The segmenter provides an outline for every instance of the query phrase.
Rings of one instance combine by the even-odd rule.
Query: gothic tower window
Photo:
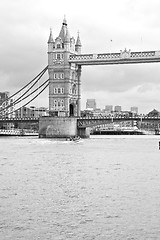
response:
[[[57,94],[57,88],[54,88],[54,94]]]
[[[76,86],[75,83],[72,87],[72,94],[76,94]]]
[[[57,87],[59,88],[54,88],[54,94],[63,94],[64,92],[64,88],[62,87],[63,88]]]
[[[61,88],[58,88],[58,94],[62,93],[61,92]]]
[[[56,59],[59,60],[63,59],[63,54],[57,53],[56,55]]]
[[[54,73],[54,79],[64,79],[64,73]]]
[[[60,60],[61,58],[61,57],[60,53],[57,53],[57,59]]]
[[[54,107],[58,106],[57,105],[57,100],[54,100]]]

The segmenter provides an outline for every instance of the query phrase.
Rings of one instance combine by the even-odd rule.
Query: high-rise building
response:
[[[115,105],[114,111],[117,112],[121,112],[122,111],[122,107],[118,105],[116,107]]]
[[[86,105],[86,109],[96,110],[94,109],[96,109],[96,100],[94,99],[87,99]]]
[[[113,106],[111,105],[106,105],[105,108],[105,112],[111,113],[113,110]]]
[[[132,107],[131,108],[131,112],[137,114],[138,114],[138,107],[134,106]]]

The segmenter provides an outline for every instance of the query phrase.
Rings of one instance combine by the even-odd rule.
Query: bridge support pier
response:
[[[77,129],[77,118],[75,117],[55,117],[48,116],[44,117],[40,117],[39,122],[39,138],[67,138],[77,136],[77,135],[81,137],[82,138],[89,138],[90,134],[90,129],[88,128],[83,128]]]
[[[71,117],[41,117],[39,120],[39,137],[42,138],[66,138],[70,137],[78,135],[77,134],[77,118]]]
[[[82,138],[89,138],[90,136],[90,128],[79,128],[78,131],[78,136],[80,136]]]

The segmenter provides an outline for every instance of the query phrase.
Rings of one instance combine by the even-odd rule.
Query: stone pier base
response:
[[[80,136],[82,138],[89,138],[90,136],[90,128],[79,128],[78,131],[78,136]]]
[[[77,118],[75,117],[55,117],[47,116],[45,117],[40,117],[39,120],[39,137],[42,138],[67,138],[76,136],[80,136],[82,138],[89,138],[90,136],[90,128],[83,128],[77,129]]]
[[[73,117],[51,117],[48,116],[44,117],[40,117],[39,122],[39,137],[42,138],[65,138],[72,137],[78,135],[77,130],[77,118]]]

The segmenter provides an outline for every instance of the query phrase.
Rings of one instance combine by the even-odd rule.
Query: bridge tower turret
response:
[[[82,47],[79,35],[79,33],[78,31],[77,42],[76,40],[75,51],[79,54],[81,54],[81,47]]]
[[[50,27],[50,33],[48,41],[48,64],[51,65],[53,56],[53,53],[54,43],[55,45],[52,33],[52,29]]]
[[[80,54],[81,44],[80,39],[78,34],[76,45],[75,46],[75,41],[74,37],[70,37],[66,19],[64,18],[60,32],[58,37],[54,41],[52,36],[52,32],[51,30],[48,42],[48,61],[49,83],[49,108],[50,116],[67,116],[65,117],[74,116],[80,116],[80,85],[81,87],[80,80],[80,66],[73,63],[69,63],[69,59],[70,55],[75,54]]]

